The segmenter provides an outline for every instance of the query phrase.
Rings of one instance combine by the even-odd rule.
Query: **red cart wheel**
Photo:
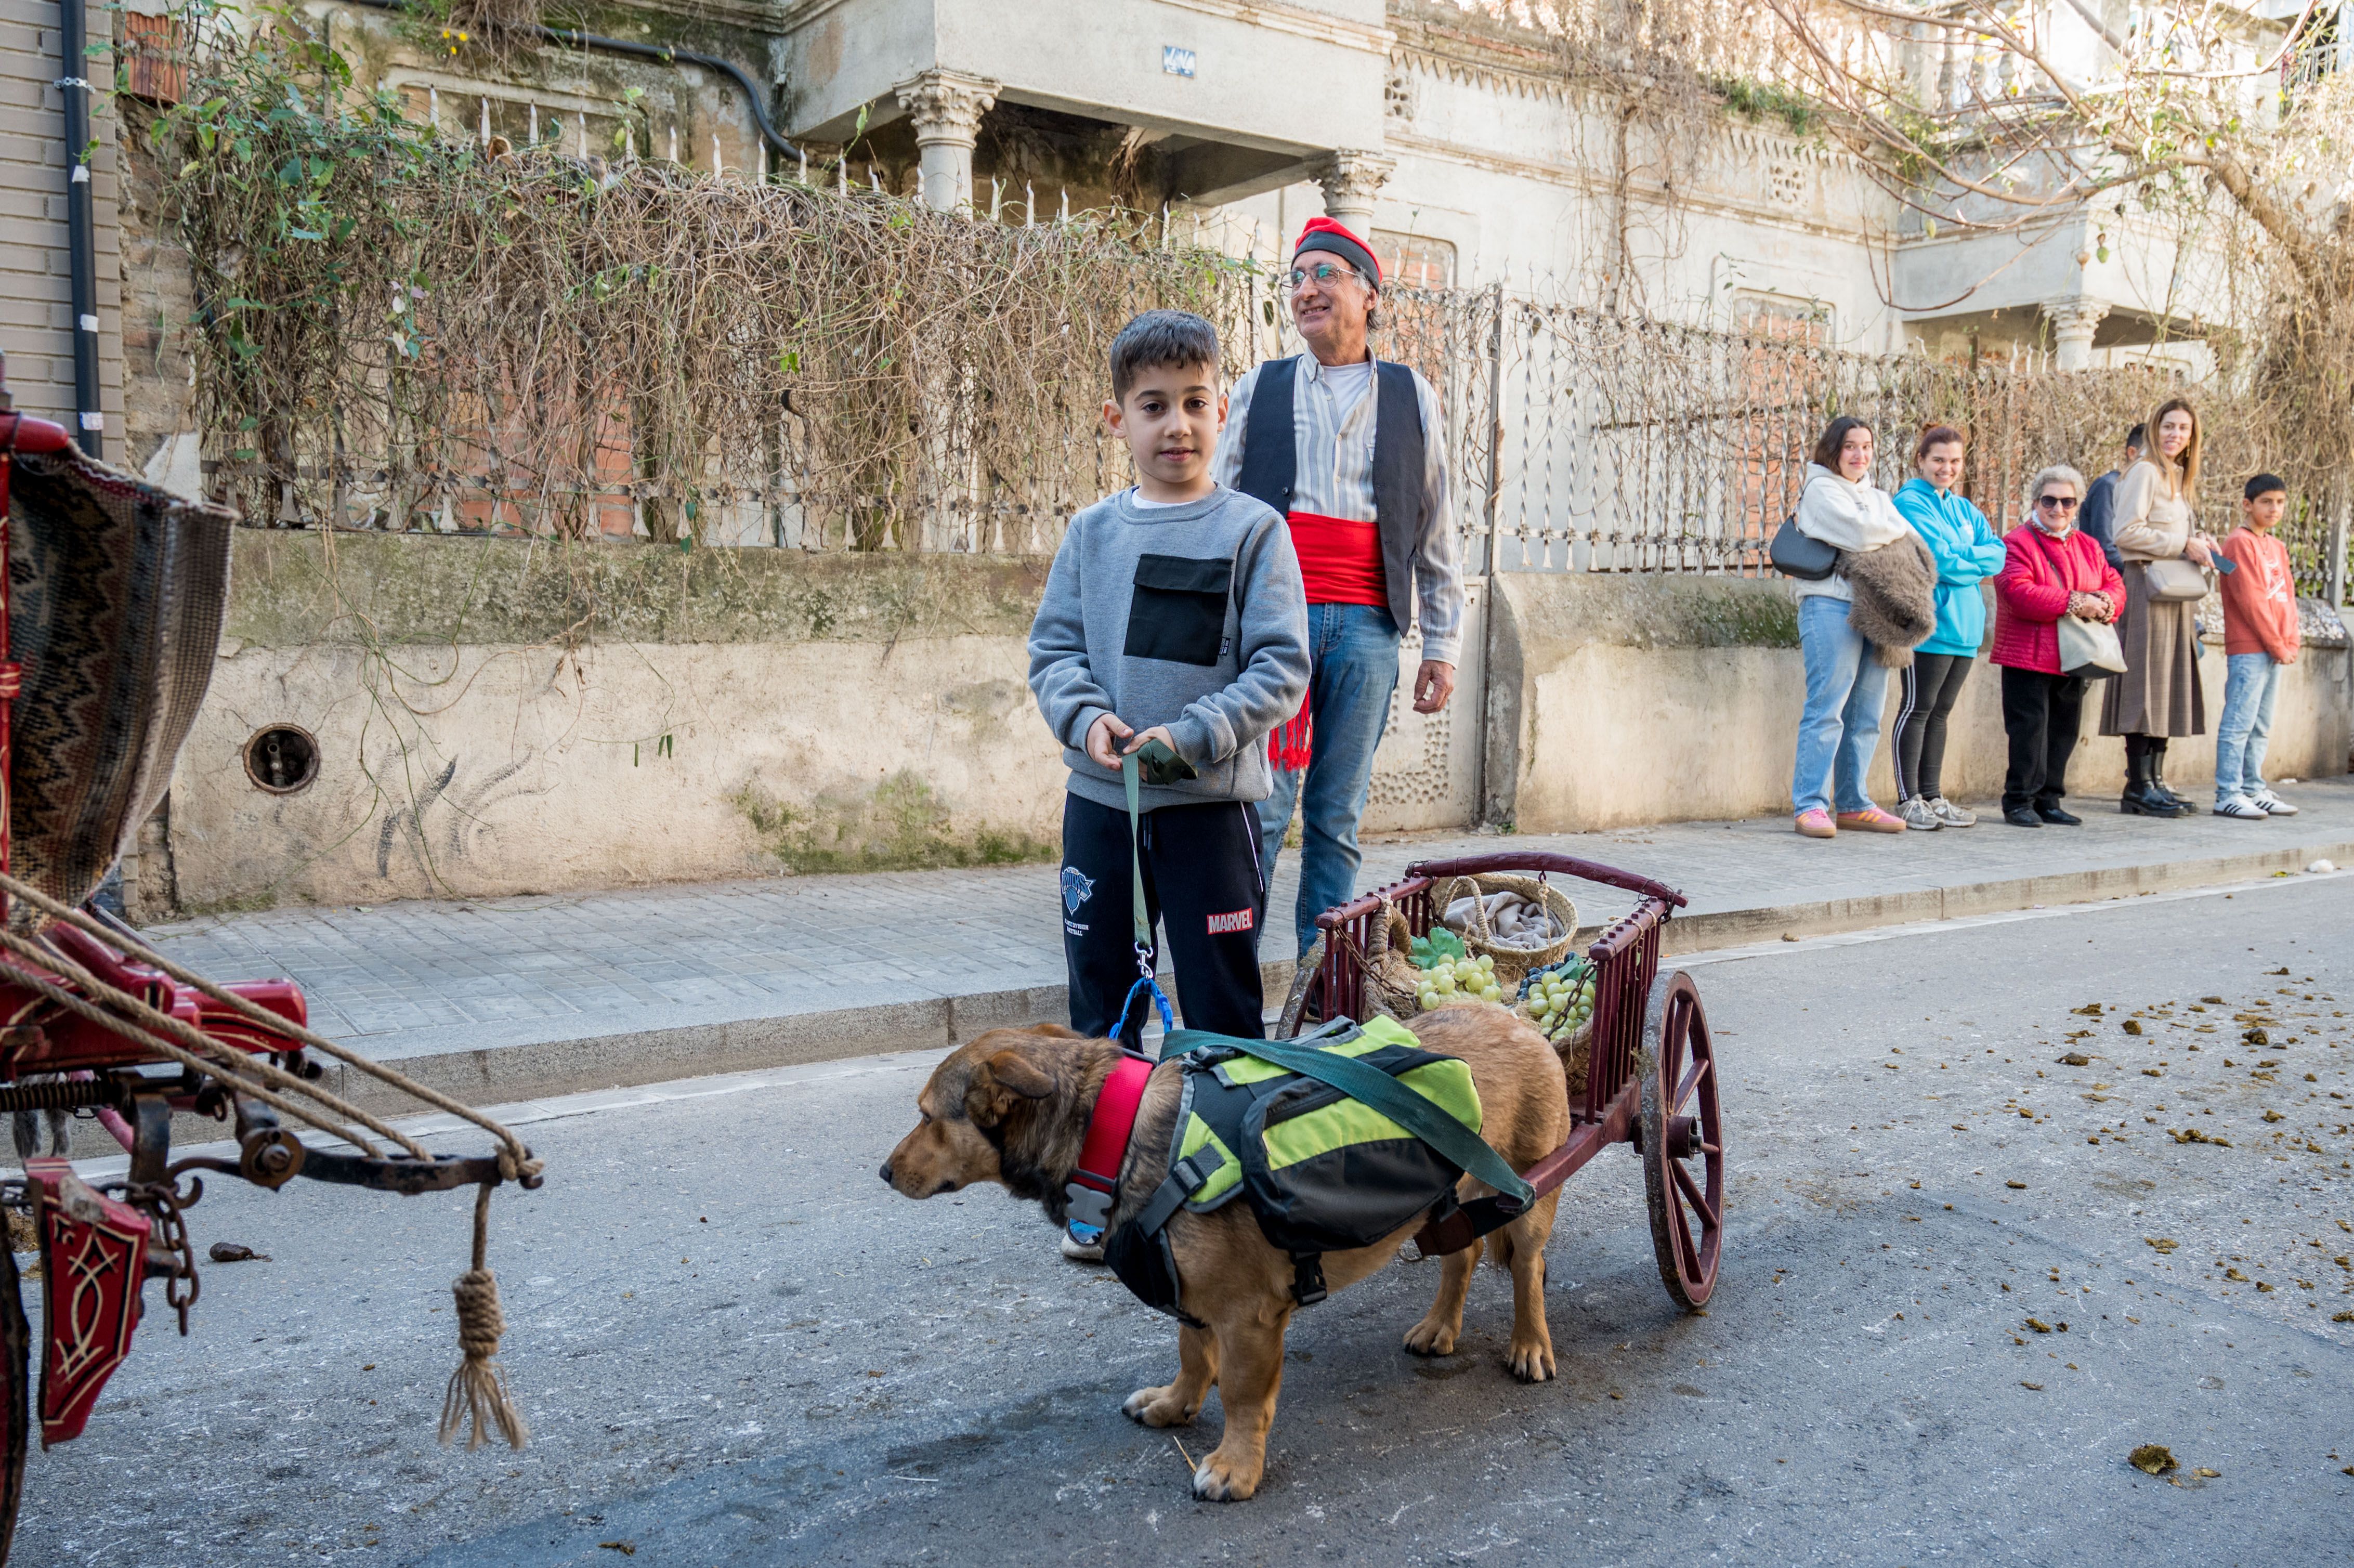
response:
[[[0,1440],[5,1440],[5,1453],[0,1453],[0,1564],[7,1558],[17,1520],[27,1458],[29,1429],[29,1328],[21,1299],[19,1272],[8,1236],[0,1234]]]
[[[1641,1080],[1640,1144],[1656,1258],[1663,1284],[1679,1304],[1689,1309],[1701,1308],[1712,1294],[1719,1265],[1723,1234],[1724,1159],[1717,1070],[1712,1041],[1696,986],[1688,973],[1679,970],[1659,976],[1650,991],[1645,1019],[1646,1071]],[[1696,1156],[1702,1167],[1696,1177],[1691,1163]]]

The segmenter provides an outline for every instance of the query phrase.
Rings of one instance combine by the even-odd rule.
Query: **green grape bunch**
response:
[[[1516,1013],[1537,1028],[1548,1040],[1556,1043],[1566,1041],[1591,1018],[1595,997],[1591,965],[1582,959],[1562,967],[1532,973],[1515,1007]]]
[[[1417,968],[1417,1002],[1424,1012],[1449,1002],[1476,1000],[1500,1003],[1503,997],[1501,983],[1496,979],[1493,956],[1482,955],[1475,959],[1467,955],[1454,958],[1437,957],[1427,965]]]

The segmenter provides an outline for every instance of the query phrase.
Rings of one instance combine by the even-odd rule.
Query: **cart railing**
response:
[[[1324,949],[1306,993],[1303,1023],[1361,1012],[1366,957],[1372,948],[1373,926],[1385,904],[1399,910],[1415,936],[1426,936],[1435,922],[1430,889],[1454,876],[1506,873],[1569,876],[1638,893],[1636,908],[1603,927],[1585,951],[1596,968],[1594,1028],[1584,1104],[1571,1107],[1575,1122],[1598,1123],[1633,1074],[1639,1051],[1649,993],[1658,970],[1662,927],[1686,897],[1662,883],[1576,857],[1531,851],[1414,863],[1402,879],[1318,916]]]

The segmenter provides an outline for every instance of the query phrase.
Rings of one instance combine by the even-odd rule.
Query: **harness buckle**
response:
[[[1082,1245],[1096,1245],[1102,1238],[1111,1207],[1112,1194],[1075,1180],[1066,1186],[1066,1231],[1075,1242]]]

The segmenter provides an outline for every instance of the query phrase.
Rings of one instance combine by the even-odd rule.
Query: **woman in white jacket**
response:
[[[1806,671],[1806,694],[1792,786],[1797,832],[1808,837],[1831,838],[1839,828],[1893,833],[1904,832],[1903,821],[1872,803],[1864,786],[1882,724],[1889,669],[1873,657],[1871,644],[1849,624],[1851,591],[1845,576],[1836,573],[1819,581],[1797,580],[1799,630]],[[1909,529],[1888,495],[1871,482],[1874,434],[1865,422],[1851,416],[1833,419],[1816,444],[1796,518],[1798,531],[1850,555],[1877,549],[1903,536]]]

